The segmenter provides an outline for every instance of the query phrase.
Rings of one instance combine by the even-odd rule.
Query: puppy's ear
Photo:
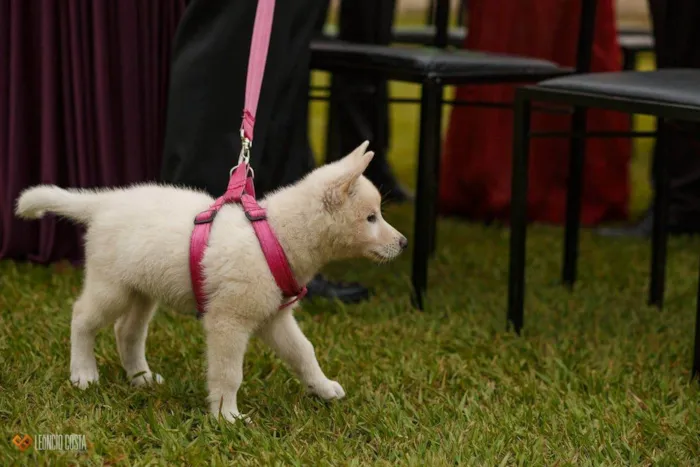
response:
[[[355,152],[357,149],[347,157],[346,155],[347,160],[345,165],[345,169],[343,174],[338,182],[338,186],[346,196],[350,192],[352,187],[359,177],[364,173],[374,156],[374,151],[364,152],[366,146],[363,142],[362,148],[362,152]]]
[[[342,204],[349,197],[356,182],[366,169],[374,156],[374,151],[365,152],[369,142],[365,141],[353,151],[341,160],[342,173],[341,176],[331,181],[325,196],[324,203],[329,210],[331,210]]]
[[[351,163],[355,160],[364,155],[369,145],[369,141],[365,140],[357,147],[342,159],[346,162]]]

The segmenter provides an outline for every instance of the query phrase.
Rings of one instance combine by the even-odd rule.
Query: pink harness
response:
[[[208,210],[199,213],[195,218],[193,231],[191,236],[189,266],[197,307],[198,317],[202,317],[205,311],[204,279],[201,264],[214,218],[220,209],[227,203],[240,203],[247,218],[251,223],[275,281],[285,298],[294,298],[281,305],[280,309],[290,305],[305,296],[307,291],[306,287],[300,287],[295,279],[283,249],[267,220],[266,211],[256,202],[253,180],[253,171],[249,163],[255,118],[266,61],[272,24],[275,0],[258,0],[248,67],[245,96],[245,105],[241,130],[242,147],[237,166],[232,169],[228,186],[224,194],[215,200]]]

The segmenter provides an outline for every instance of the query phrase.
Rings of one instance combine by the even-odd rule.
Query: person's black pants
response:
[[[387,160],[387,154],[389,138],[388,92],[387,82],[379,77],[363,74],[339,74],[332,77],[331,90],[333,98],[329,109],[331,125],[330,142],[326,156],[327,161],[337,160],[354,149],[362,141],[367,140],[371,142],[370,149],[376,153],[366,172],[369,178],[376,183],[385,182],[392,177]],[[339,12],[339,39],[350,42],[387,45],[391,42],[395,0],[341,0]]]
[[[671,181],[670,196],[670,224],[694,230],[700,230],[700,124],[669,122],[659,119],[659,134],[655,148],[654,161],[662,157],[666,158]],[[700,68],[700,0],[648,0],[653,23],[657,68],[681,67],[686,68]]]
[[[240,128],[243,109],[248,59],[257,2],[253,0],[191,0],[179,26],[175,39],[170,77],[162,178],[166,182],[205,190],[217,198],[225,191],[229,177],[229,170],[236,164],[240,149]],[[308,139],[309,43],[314,34],[318,16],[323,13],[327,0],[277,0],[270,44],[257,113],[251,157],[251,164],[255,171],[256,194],[260,197],[270,191],[294,182],[313,169],[314,163]]]

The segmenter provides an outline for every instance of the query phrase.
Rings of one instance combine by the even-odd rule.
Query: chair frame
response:
[[[520,335],[524,322],[525,271],[528,177],[530,140],[538,135],[530,131],[531,106],[533,101],[567,105],[574,108],[574,131],[571,135],[571,145],[569,169],[569,185],[567,193],[565,235],[562,272],[562,282],[573,288],[577,275],[583,165],[586,135],[586,111],[590,108],[636,114],[650,115],[662,119],[700,123],[700,106],[683,105],[619,96],[602,96],[596,94],[557,89],[536,85],[527,85],[515,89],[512,190],[507,326],[512,326],[516,333]],[[655,191],[654,218],[651,246],[651,280],[648,303],[659,308],[663,307],[665,284],[665,269],[667,252],[669,197],[670,182],[666,158],[660,157],[656,162],[654,182]],[[692,378],[700,372],[700,284],[698,296]],[[618,135],[614,133],[599,133],[601,137]]]

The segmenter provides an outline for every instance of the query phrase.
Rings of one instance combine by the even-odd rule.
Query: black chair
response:
[[[370,73],[385,79],[421,84],[419,144],[413,250],[412,278],[414,306],[423,309],[425,293],[427,289],[427,272],[429,257],[433,249],[435,236],[437,186],[441,145],[441,109],[443,102],[443,87],[447,85],[486,84],[517,82],[535,82],[545,79],[588,71],[590,60],[579,60],[576,69],[559,66],[552,62],[527,57],[462,50],[447,50],[448,0],[438,0],[436,12],[436,34],[432,47],[407,47],[352,44],[336,40],[320,39],[313,41],[311,63],[312,69],[335,73]],[[589,57],[595,16],[595,4],[585,0],[582,4],[578,50],[588,50],[579,56]],[[480,105],[512,108],[512,103],[463,103],[459,105]]]
[[[654,37],[649,31],[639,30],[621,29],[618,33],[618,39],[623,57],[623,70],[633,70],[640,53],[654,51]],[[425,26],[406,26],[393,28],[392,43],[428,46],[432,45],[436,34],[436,28],[433,24]],[[447,45],[456,48],[461,47],[468,33],[465,26],[450,28],[447,33]],[[325,30],[324,36],[329,39],[335,38],[335,28],[329,28]]]
[[[565,105],[573,108],[574,131],[571,135],[571,146],[562,279],[570,288],[576,282],[580,220],[583,162],[586,137],[621,136],[613,133],[586,133],[586,108],[595,108],[637,114],[644,114],[671,121],[685,121],[700,122],[700,69],[663,69],[649,72],[626,71],[614,73],[594,73],[554,78],[516,89],[515,98],[509,282],[507,322],[520,334],[524,319],[525,265],[525,251],[527,216],[528,157],[530,138],[538,135],[530,131],[531,102]],[[669,178],[665,159],[661,156],[656,162],[654,181],[655,188],[654,221],[652,237],[651,280],[648,303],[662,308],[664,298],[668,208],[669,202]],[[696,323],[693,376],[700,372],[700,332]],[[700,302],[698,308],[698,320],[700,320]]]
[[[623,57],[623,70],[634,70],[639,54],[654,51],[654,39],[652,33],[646,30],[630,29],[620,29],[618,33],[618,39]],[[437,29],[433,24],[423,26],[412,26],[394,27],[392,34],[392,42],[398,44],[430,46],[434,43]],[[462,46],[468,32],[465,26],[456,27],[447,30],[447,46],[458,48]],[[337,35],[336,28],[329,25],[324,30],[324,39],[335,39]]]

